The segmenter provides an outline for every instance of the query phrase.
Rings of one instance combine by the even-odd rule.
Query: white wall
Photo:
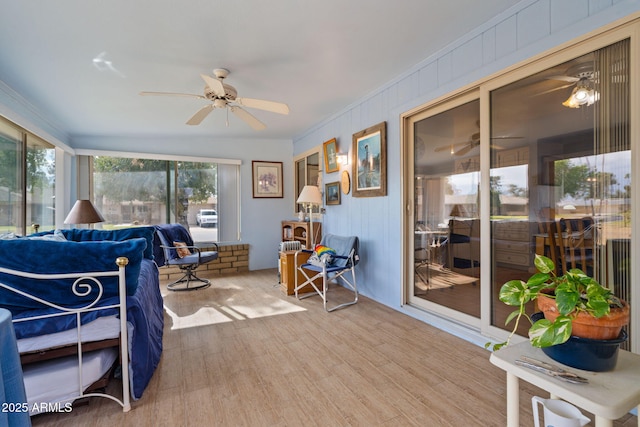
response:
[[[328,206],[324,218],[323,231],[338,234],[354,234],[361,238],[362,261],[359,266],[358,285],[363,294],[389,306],[401,309],[409,314],[426,319],[427,314],[417,313],[409,307],[401,307],[401,216],[403,212],[401,201],[400,114],[449,93],[515,64],[640,10],[640,1],[586,0],[531,0],[522,2],[425,60],[396,79],[294,139],[294,156],[332,138],[337,138],[339,151],[351,153],[352,134],[383,121],[387,121],[387,155],[388,197],[356,198],[343,195],[341,206]],[[323,183],[339,180],[339,173],[323,175]],[[431,317],[430,321],[440,321]]]

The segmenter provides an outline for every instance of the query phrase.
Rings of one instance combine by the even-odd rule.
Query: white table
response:
[[[515,360],[524,355],[543,361],[558,365],[560,364],[546,356],[541,349],[535,348],[530,345],[529,340],[518,344],[512,344],[491,354],[490,359],[491,363],[507,372],[507,427],[516,427],[520,426],[519,417],[519,379],[524,380],[550,393],[551,397],[565,400],[589,412],[593,413],[596,417],[595,423],[596,427],[603,427],[612,426],[614,420],[622,417],[636,406],[640,410],[640,355],[620,350],[618,356],[618,361],[615,369],[608,372],[590,372],[568,367],[567,370],[589,379],[589,384],[572,384],[515,364]],[[640,427],[640,416],[638,424]]]

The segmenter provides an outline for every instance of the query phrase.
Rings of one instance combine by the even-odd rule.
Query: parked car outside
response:
[[[217,211],[212,209],[201,209],[196,216],[196,221],[198,226],[205,228],[206,227],[217,227],[218,218]]]

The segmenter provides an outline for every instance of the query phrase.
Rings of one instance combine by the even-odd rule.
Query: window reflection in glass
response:
[[[417,121],[414,127],[415,142],[414,165],[415,176],[414,235],[414,296],[473,317],[480,318],[480,236],[479,205],[480,166],[479,155],[479,101],[474,100],[442,113]]]
[[[27,228],[32,227],[35,232],[37,228],[41,231],[51,230],[55,228],[55,150],[52,145],[42,140],[31,135],[27,135],[27,140],[26,163],[27,168],[26,181],[26,192],[27,196],[26,211],[26,224]]]
[[[22,133],[14,127],[0,118],[0,234],[5,233],[15,233],[22,234],[24,229],[24,224],[22,218],[23,187],[22,182],[22,177],[24,169],[22,158]]]
[[[611,263],[614,258],[625,259],[614,248],[629,248],[631,214],[630,191],[631,154],[628,132],[628,39],[491,91],[491,172],[492,324],[505,329],[504,322],[511,310],[497,299],[500,285],[511,279],[527,280],[533,272],[533,258],[536,253],[554,258],[559,272],[576,267],[622,293],[625,300],[629,293],[623,288],[630,278],[630,268],[626,268],[624,277],[613,277]],[[592,102],[579,103],[567,102],[577,88],[588,86],[593,96]],[[560,232],[549,238],[550,224],[554,224]],[[525,334],[529,325],[524,325],[519,333]]]

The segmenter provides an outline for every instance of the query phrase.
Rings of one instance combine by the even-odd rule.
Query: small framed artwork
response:
[[[335,138],[330,140],[323,143],[323,147],[325,168],[326,173],[336,172],[340,169],[337,160],[337,142]]]
[[[335,182],[325,184],[325,205],[339,205],[341,202],[340,186],[340,182],[337,181]]]
[[[352,147],[354,155],[354,160],[352,166],[352,193],[354,197],[368,197],[387,196],[386,151],[386,122],[382,122],[352,135],[353,137]]]
[[[252,172],[253,198],[283,198],[283,162],[256,161],[252,161]]]

